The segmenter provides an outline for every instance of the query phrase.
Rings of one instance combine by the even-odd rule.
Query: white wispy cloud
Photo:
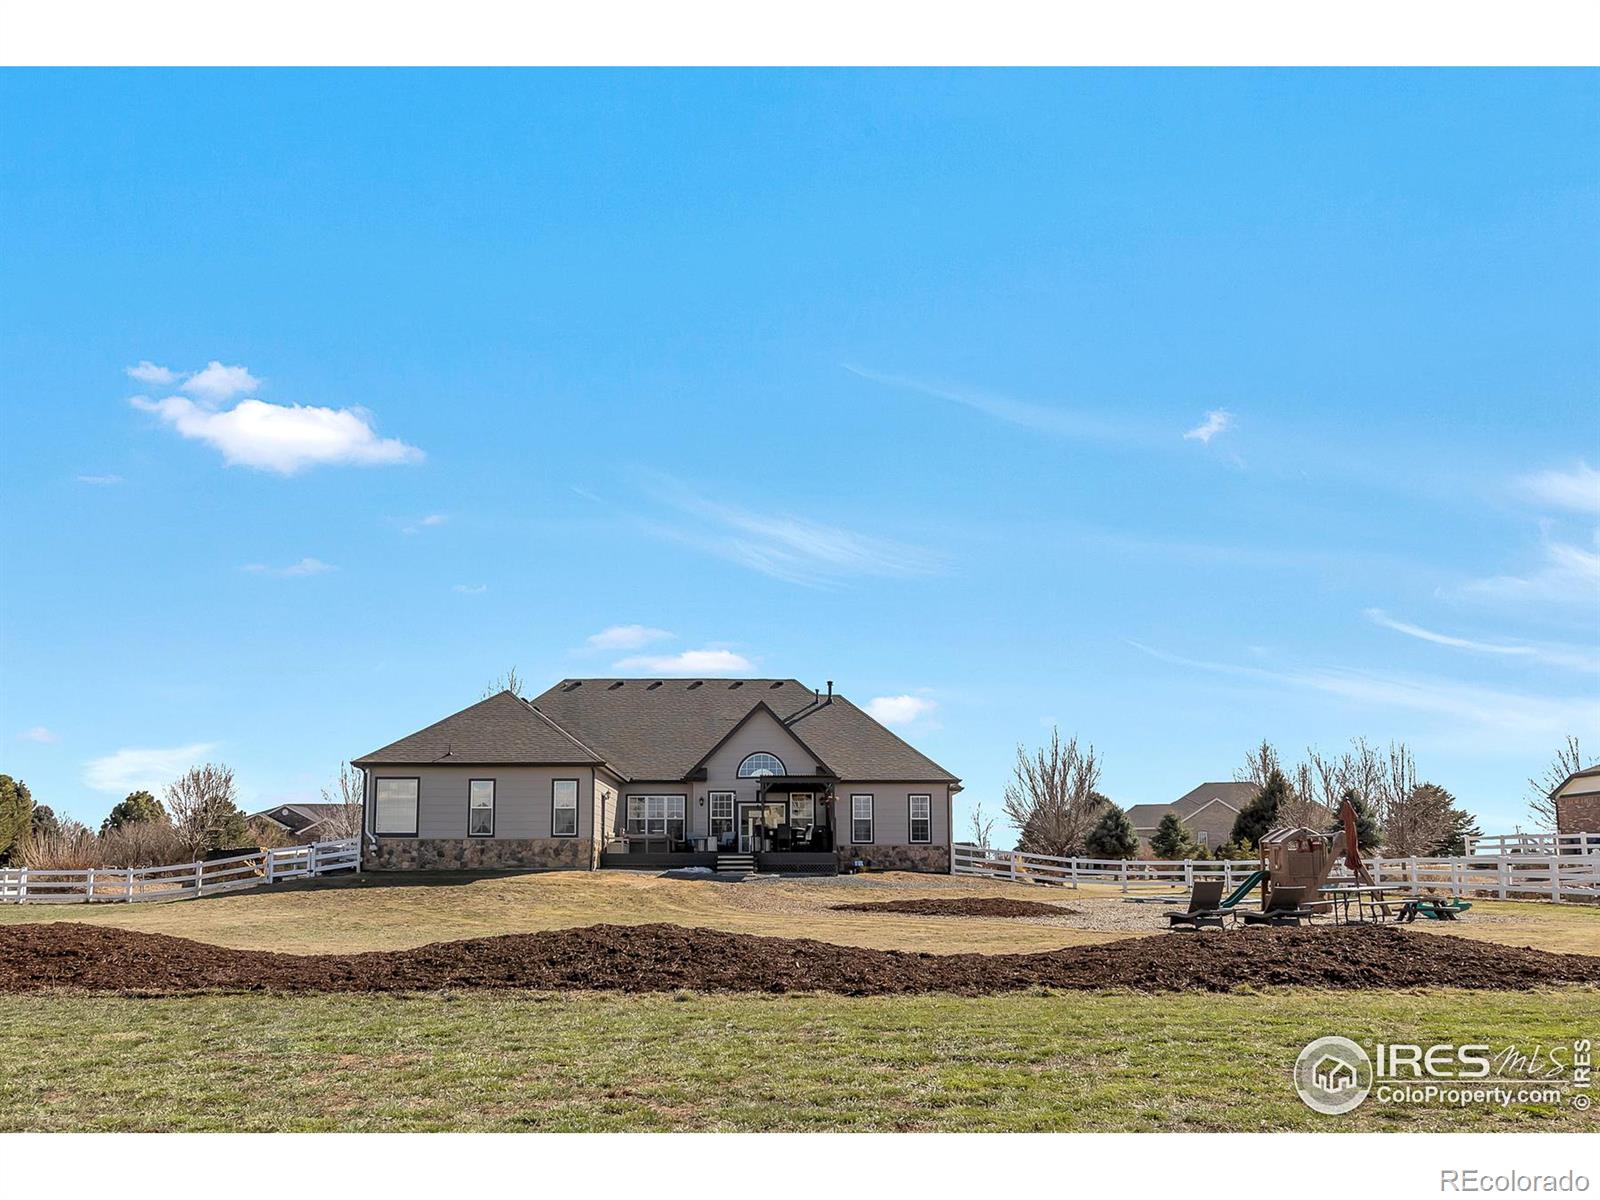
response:
[[[76,475],[77,482],[94,486],[113,486],[124,482],[123,477],[115,474],[103,474],[99,475],[85,474]]]
[[[674,635],[668,631],[639,624],[620,624],[608,627],[588,637],[585,642],[589,648],[597,650],[634,650],[659,641],[671,639]]]
[[[1590,671],[1600,670],[1600,656],[1577,647],[1542,643],[1516,642],[1505,643],[1487,642],[1445,634],[1392,618],[1382,610],[1373,608],[1364,611],[1369,620],[1384,628],[1434,644],[1485,655],[1522,659],[1566,668]]]
[[[864,708],[870,716],[886,725],[893,726],[907,726],[930,716],[937,710],[937,702],[925,697],[908,694],[872,698]]]
[[[183,377],[179,373],[145,359],[136,365],[125,369],[125,374],[136,381],[155,386],[169,386]]]
[[[189,768],[201,762],[218,744],[209,742],[200,742],[169,748],[122,748],[110,755],[91,760],[85,764],[84,781],[89,788],[98,791],[123,794],[143,788],[155,794]]]
[[[1209,445],[1214,437],[1232,428],[1233,416],[1226,410],[1218,409],[1209,411],[1205,415],[1205,420],[1199,425],[1183,434],[1183,440],[1193,440]]]
[[[255,377],[243,366],[226,366],[214,359],[205,368],[188,376],[180,386],[182,390],[210,404],[220,404],[236,396],[256,390],[262,382]]]
[[[1590,467],[1581,459],[1575,466],[1567,469],[1552,469],[1525,476],[1518,480],[1518,490],[1531,499],[1548,506],[1590,514],[1600,514],[1600,471]]]
[[[241,569],[247,572],[278,577],[299,577],[315,575],[336,570],[334,566],[312,557],[305,557],[295,563],[280,567],[275,567],[258,563],[248,564]]]
[[[1600,721],[1600,698],[1584,695],[1567,697],[1513,692],[1450,680],[1357,669],[1316,667],[1276,669],[1197,660],[1165,652],[1129,639],[1129,644],[1147,655],[1176,666],[1261,682],[1278,687],[1321,693],[1348,701],[1358,707],[1408,711],[1441,718],[1450,734],[1493,739],[1493,744],[1535,750],[1559,742],[1575,729],[1594,728]]]
[[[292,475],[310,466],[340,464],[368,466],[421,462],[424,452],[395,438],[380,438],[372,424],[371,414],[360,408],[339,409],[311,406],[273,404],[250,398],[227,410],[214,410],[179,396],[156,400],[140,396],[129,401],[136,408],[156,415],[184,438],[205,442],[221,452],[226,463]]]
[[[40,725],[31,728],[18,735],[24,740],[42,744],[53,744],[60,740],[59,735],[44,726]]]
[[[407,535],[414,535],[426,528],[434,528],[444,525],[449,518],[443,514],[429,514],[414,521],[407,522],[401,526],[401,532]]]
[[[486,584],[455,584],[452,589],[456,593],[468,595],[477,595],[485,593],[488,589]]]
[[[1127,440],[1134,432],[1124,425],[1096,414],[1075,411],[1017,399],[991,392],[881,372],[846,363],[842,367],[858,377],[886,386],[914,392],[960,405],[1005,423],[1061,437],[1100,440]]]
[[[1600,552],[1568,542],[1546,540],[1542,545],[1543,565],[1524,575],[1505,575],[1471,581],[1460,589],[1460,594],[1466,598],[1508,605],[1549,605],[1593,609],[1600,604]]]
[[[661,497],[696,524],[687,526],[644,521],[645,530],[784,581],[815,587],[827,587],[851,577],[899,578],[932,575],[943,567],[943,557],[917,547],[788,514],[762,513],[705,500],[676,485],[656,489]]]
[[[678,654],[654,656],[647,655],[624,658],[613,665],[616,670],[639,671],[655,675],[723,675],[750,672],[753,668],[751,661],[737,653],[722,649],[700,649],[684,651]]]

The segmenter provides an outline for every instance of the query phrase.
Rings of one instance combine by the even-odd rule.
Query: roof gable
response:
[[[788,769],[789,774],[809,774],[813,772],[796,772],[794,756],[784,744],[766,744],[775,736],[804,753],[820,774],[830,773],[830,769],[820,755],[814,750],[764,700],[758,702],[721,737],[691,769],[690,774],[709,768],[726,747],[733,750],[741,760],[754,751],[741,747],[730,747],[740,734],[753,724],[763,721],[769,725],[769,732],[763,735],[763,743],[760,748],[776,755]],[[719,775],[732,775],[733,771],[715,773]]]
[[[601,757],[525,701],[507,689],[393,743],[351,761],[355,765],[544,763],[567,764],[602,762]]]
[[[1236,812],[1241,811],[1252,801],[1260,790],[1259,785],[1251,782],[1228,781],[1203,783],[1173,802],[1171,806],[1181,817],[1188,818],[1215,801]]]

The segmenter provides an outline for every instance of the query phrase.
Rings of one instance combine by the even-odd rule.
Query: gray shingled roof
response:
[[[355,765],[537,763],[567,764],[603,761],[514,693],[503,691],[400,740],[351,761]]]
[[[505,692],[357,760],[356,764],[597,762],[631,780],[682,780],[699,765],[709,751],[763,703],[840,778],[854,781],[958,782],[954,777],[840,695],[818,704],[815,692],[794,679],[565,679],[529,702]]]
[[[1136,830],[1157,828],[1162,817],[1173,810],[1173,806],[1168,804],[1137,804],[1126,809],[1126,815]]]
[[[1215,798],[1241,812],[1256,796],[1260,790],[1260,785],[1249,782],[1205,782],[1171,803],[1171,807],[1182,817],[1187,818]]]
[[[294,833],[298,833],[339,814],[345,807],[341,804],[305,803],[291,803],[248,815],[247,820],[262,818],[273,821]]]

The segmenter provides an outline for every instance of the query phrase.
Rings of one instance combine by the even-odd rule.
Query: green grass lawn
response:
[[[1496,1110],[1384,1109],[1371,1101],[1346,1117],[1322,1117],[1302,1107],[1289,1084],[1293,1059],[1311,1037],[1337,1032],[1363,1041],[1475,1041],[1526,1047],[1600,1035],[1600,991],[1574,989],[1522,994],[1282,991],[1231,995],[1021,994],[983,998],[550,994],[220,995],[150,1000],[58,994],[0,997],[0,1129],[9,1130],[1102,1130],[1595,1130],[1596,1115],[1549,1107]]]

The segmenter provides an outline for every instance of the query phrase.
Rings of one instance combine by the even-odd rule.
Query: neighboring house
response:
[[[1557,833],[1600,833],[1600,764],[1573,773],[1551,793],[1556,815]]]
[[[1140,804],[1129,807],[1127,814],[1139,838],[1142,853],[1150,853],[1150,843],[1163,817],[1175,812],[1193,834],[1198,844],[1212,850],[1230,839],[1234,822],[1240,812],[1260,791],[1259,785],[1249,782],[1207,782],[1169,804]]]
[[[874,869],[950,870],[951,799],[961,782],[841,695],[822,695],[792,679],[565,679],[530,701],[505,690],[352,763],[364,772],[367,803],[363,865],[369,869],[711,866],[781,870],[831,870],[858,858]]]
[[[312,804],[289,804],[249,815],[247,820],[266,822],[280,827],[297,845],[336,839],[343,835],[338,827],[345,805],[316,803]]]

